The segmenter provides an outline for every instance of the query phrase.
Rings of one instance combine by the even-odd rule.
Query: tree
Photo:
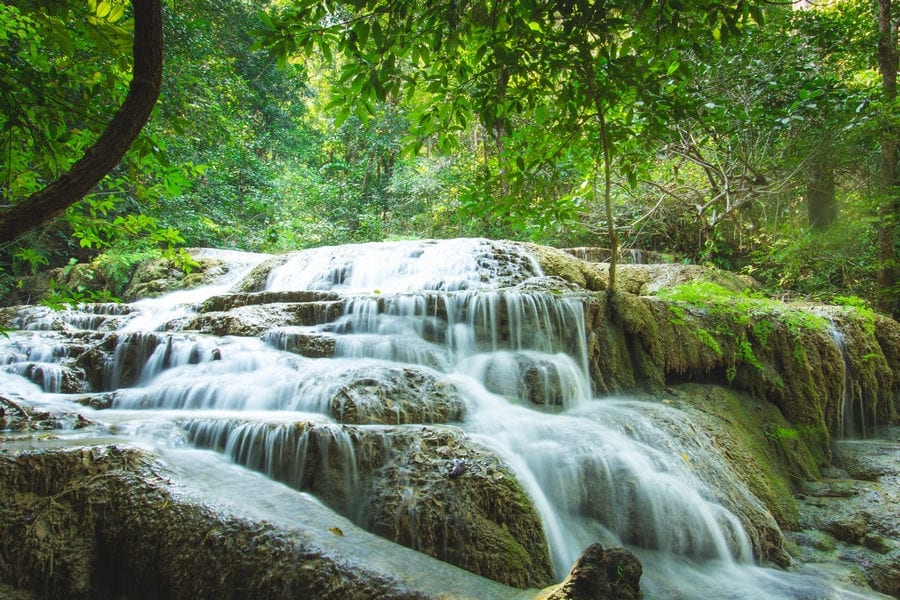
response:
[[[689,50],[700,57],[713,39],[727,39],[752,18],[762,18],[755,2],[702,0],[688,5],[680,1],[594,2],[587,0],[517,0],[498,3],[486,0],[350,0],[341,4],[319,0],[291,0],[286,10],[269,21],[261,41],[277,56],[318,51],[329,58],[335,52],[341,57],[342,83],[334,103],[342,109],[339,118],[370,113],[376,101],[416,96],[422,105],[412,117],[413,134],[437,136],[439,149],[450,151],[458,139],[454,136],[475,120],[494,136],[508,135],[513,117],[526,114],[542,125],[543,134],[535,136],[530,147],[513,156],[498,148],[503,163],[499,175],[508,181],[557,159],[563,152],[581,164],[589,202],[602,204],[612,256],[608,292],[615,290],[616,229],[611,198],[614,168],[629,175],[637,166],[629,161],[625,146],[653,139],[689,107],[682,92],[690,68],[681,55]]]
[[[44,188],[0,212],[0,243],[13,241],[27,231],[59,214],[86,195],[98,182],[118,164],[149,118],[161,88],[163,57],[162,21],[160,0],[130,0],[134,11],[133,72],[128,94],[124,102],[103,133],[66,172]]]
[[[896,230],[900,223],[900,178],[898,174],[898,132],[900,128],[900,109],[897,96],[898,62],[898,23],[900,19],[892,11],[892,0],[878,0],[878,32],[877,57],[881,80],[883,96],[882,100],[886,114],[880,144],[879,188],[883,195],[877,241],[879,263],[877,276],[883,295],[881,302],[882,308],[896,316],[900,312],[900,290],[898,286],[898,258],[896,246]]]

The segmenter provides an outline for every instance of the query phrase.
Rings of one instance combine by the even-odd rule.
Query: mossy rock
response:
[[[138,449],[114,446],[98,446],[51,450],[0,452],[0,596],[15,598],[63,598],[79,600],[94,598],[316,598],[324,600],[419,600],[447,593],[455,597],[527,598],[531,595],[496,584],[378,539],[356,529],[314,501],[287,495],[270,482],[244,481],[237,487],[245,494],[280,495],[273,502],[297,501],[301,507],[275,507],[273,521],[256,515],[252,498],[235,497],[225,502],[215,494],[184,488],[190,477],[170,471],[153,455]]]
[[[245,293],[252,293],[265,291],[268,277],[272,270],[284,264],[291,258],[292,254],[280,254],[268,259],[259,264],[250,271],[237,285],[235,291]]]
[[[374,482],[371,503],[367,511],[370,530],[378,534],[470,571],[517,588],[542,587],[553,581],[553,572],[540,519],[527,495],[507,466],[492,453],[473,443],[456,429],[425,427],[416,429],[414,435],[400,430],[390,436],[394,450],[392,459],[383,466]]]
[[[572,255],[565,251],[550,247],[533,244],[522,244],[534,253],[545,275],[557,277],[574,284],[586,290],[595,291],[606,289],[606,278],[600,269]]]
[[[698,384],[682,384],[668,388],[664,396],[678,407],[701,421],[704,430],[709,432],[736,474],[765,505],[782,528],[795,529],[798,524],[798,510],[793,496],[800,482],[819,478],[818,457],[807,445],[796,427],[786,420],[775,405],[746,393],[719,386]]]
[[[518,588],[543,587],[552,581],[553,573],[541,520],[526,493],[507,466],[494,453],[476,444],[458,428],[433,426],[351,426],[317,422],[257,423],[234,419],[222,424],[204,418],[183,423],[192,445],[231,453],[232,460],[300,490],[311,492],[325,504],[366,529],[385,538],[480,575]]]
[[[188,272],[176,266],[174,262],[166,258],[158,258],[144,262],[137,267],[129,284],[122,295],[123,300],[130,301],[142,298],[156,297],[169,292],[181,289],[189,289],[211,283],[218,277],[226,273],[228,268],[224,261],[217,259],[201,258],[195,259],[196,265]]]

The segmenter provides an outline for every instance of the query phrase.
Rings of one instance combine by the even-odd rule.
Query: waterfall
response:
[[[830,332],[833,339],[841,354],[844,368],[843,377],[844,387],[839,412],[840,423],[839,428],[839,439],[851,439],[859,437],[865,438],[868,434],[866,418],[860,391],[854,389],[854,379],[846,339],[836,323],[832,320]]]
[[[264,292],[329,291],[342,298],[342,315],[326,323],[274,322],[259,337],[221,336],[179,330],[207,298],[225,293],[266,256],[218,255],[234,262],[227,278],[205,287],[138,302],[88,318],[83,310],[68,322],[77,329],[107,328],[109,352],[102,366],[103,388],[112,393],[112,408],[91,413],[91,418],[108,423],[115,433],[133,435],[170,448],[187,444],[220,452],[235,462],[303,491],[310,491],[353,521],[364,525],[369,476],[400,444],[395,433],[442,414],[471,439],[494,452],[512,469],[540,516],[557,580],[562,578],[583,549],[593,542],[627,546],[644,559],[644,585],[654,597],[804,598],[853,597],[805,577],[755,566],[749,523],[768,514],[729,469],[717,449],[678,411],[658,403],[594,398],[589,377],[584,306],[577,294],[561,293],[562,283],[545,277],[534,257],[521,246],[481,240],[374,243],[295,252],[267,275]],[[39,337],[29,329],[48,329],[55,315],[36,310],[0,346],[0,361],[7,373],[41,380],[43,391],[25,387],[20,394],[45,399],[60,390],[53,367],[67,360],[65,350],[53,349],[53,336]],[[333,341],[333,356],[302,356],[294,352],[308,334]],[[408,495],[407,510],[414,511],[412,483],[399,493]],[[386,415],[379,426],[364,424],[375,414]],[[415,529],[414,512],[405,515]],[[371,400],[389,401],[380,409]]]

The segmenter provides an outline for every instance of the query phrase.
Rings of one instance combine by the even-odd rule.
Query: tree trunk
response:
[[[148,120],[161,90],[163,59],[162,17],[160,0],[132,0],[134,15],[133,74],[126,100],[100,137],[68,171],[48,186],[0,214],[0,243],[10,242],[31,229],[51,219],[88,194],[97,183],[118,164]]]
[[[888,114],[887,124],[882,132],[880,166],[879,189],[882,199],[879,213],[877,246],[878,254],[877,278],[881,295],[880,308],[896,317],[900,311],[900,294],[897,289],[898,258],[895,248],[896,229],[900,223],[900,183],[897,174],[897,139],[898,133],[894,118]],[[884,105],[888,111],[896,111],[898,62],[897,25],[892,19],[891,0],[878,0],[879,37],[877,53],[879,68],[881,74]]]
[[[612,144],[607,126],[605,108],[596,86],[593,59],[587,49],[590,46],[586,43],[580,49],[580,55],[582,62],[580,69],[590,97],[597,112],[596,116],[600,130],[600,155],[603,165],[603,201],[607,223],[608,242],[610,249],[610,255],[606,296],[610,298],[615,294],[617,266],[619,250],[619,242],[615,227],[612,205]]]
[[[822,230],[827,228],[837,219],[838,211],[836,200],[834,170],[827,158],[816,157],[808,176],[807,187],[807,204],[809,225],[814,229]]]

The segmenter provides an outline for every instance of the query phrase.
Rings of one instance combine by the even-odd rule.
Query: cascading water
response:
[[[23,318],[20,329],[103,330],[114,334],[102,386],[111,396],[111,408],[91,413],[91,418],[109,424],[114,433],[141,437],[168,447],[189,444],[222,452],[236,462],[300,489],[309,489],[356,522],[365,521],[365,481],[358,464],[372,462],[398,444],[384,428],[343,426],[351,412],[365,422],[368,396],[391,396],[385,423],[415,423],[441,412],[472,439],[495,452],[509,465],[540,514],[556,577],[560,579],[586,546],[598,541],[606,545],[626,545],[643,559],[645,574],[641,584],[648,598],[867,598],[805,577],[755,566],[751,523],[772,519],[738,480],[730,476],[719,453],[678,411],[656,403],[593,398],[587,371],[587,346],[582,303],[577,294],[559,293],[563,282],[545,281],[536,260],[522,247],[477,239],[356,245],[297,252],[269,273],[264,292],[330,291],[343,299],[343,315],[323,323],[277,322],[255,337],[220,337],[189,330],[199,302],[221,293],[266,256],[233,255],[230,276],[215,286],[138,302],[102,318],[86,318],[83,310],[55,316],[39,310]],[[60,370],[68,351],[54,343],[54,334],[14,333],[0,345],[0,363],[8,374],[32,379],[43,391],[18,383],[6,387],[19,398],[48,402],[61,398]],[[309,358],[290,351],[309,338],[333,342],[333,358]],[[401,387],[412,385],[421,408],[401,404]],[[352,437],[375,439],[362,459]],[[415,490],[410,482],[405,519],[413,519]],[[311,445],[320,458],[311,462]]]

